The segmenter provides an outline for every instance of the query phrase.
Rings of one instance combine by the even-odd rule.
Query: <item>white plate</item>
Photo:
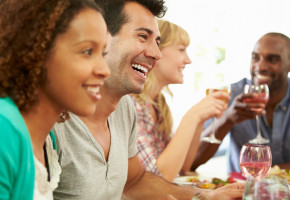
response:
[[[196,183],[188,182],[188,180],[187,182],[188,178],[195,178],[198,176],[182,176],[175,178],[173,181],[173,183],[175,183],[179,185],[183,185],[181,186],[186,185],[196,185]]]
[[[205,180],[211,182],[212,178],[201,177],[197,176],[181,176],[176,178],[172,181],[175,183],[182,186],[193,186],[200,189],[204,189],[202,188],[196,187],[196,185],[197,183],[190,182],[186,181],[190,178],[194,178],[198,177],[200,181],[204,181]]]

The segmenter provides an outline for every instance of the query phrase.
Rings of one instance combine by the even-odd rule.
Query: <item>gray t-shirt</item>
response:
[[[103,151],[101,147],[91,134],[86,125],[75,115],[70,113],[71,118],[64,123],[59,123],[55,125],[53,131],[56,136],[59,159],[62,171],[58,188],[54,191],[54,199],[57,200],[106,200],[120,200],[125,183],[127,179],[128,163],[128,159],[136,155],[137,151],[136,144],[136,115],[134,107],[130,97],[126,95],[120,101],[115,111],[109,117],[108,122],[111,135],[111,144],[108,158],[108,162],[106,162]]]

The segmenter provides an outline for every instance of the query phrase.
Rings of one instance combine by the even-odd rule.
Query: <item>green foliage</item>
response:
[[[216,63],[217,64],[221,63],[224,59],[225,61],[225,48],[217,47],[215,47]]]

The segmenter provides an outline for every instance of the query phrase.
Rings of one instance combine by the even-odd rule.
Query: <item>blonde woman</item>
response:
[[[204,121],[214,116],[220,116],[227,107],[220,98],[229,99],[229,95],[223,92],[218,92],[208,95],[197,104],[192,107],[188,111],[183,117],[179,125],[175,134],[171,138],[172,126],[173,122],[170,110],[162,93],[163,90],[171,93],[168,87],[169,84],[183,84],[183,71],[186,65],[192,63],[186,51],[190,41],[188,33],[182,28],[177,25],[165,20],[158,20],[160,34],[162,39],[160,45],[160,49],[162,53],[162,57],[156,66],[149,75],[146,82],[144,90],[141,94],[134,94],[131,96],[134,102],[137,112],[138,150],[138,158],[145,168],[150,171],[161,176],[171,182],[179,173],[188,171],[195,157]]]

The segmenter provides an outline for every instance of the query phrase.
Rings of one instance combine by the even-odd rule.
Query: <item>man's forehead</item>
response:
[[[286,45],[284,40],[278,37],[268,36],[261,38],[256,44],[254,48],[253,52],[266,52],[275,54],[279,54],[283,53],[286,49]]]

